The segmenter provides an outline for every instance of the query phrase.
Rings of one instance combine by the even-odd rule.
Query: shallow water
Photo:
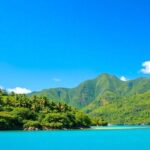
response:
[[[67,150],[115,150],[149,150],[150,148],[150,129],[147,128],[143,129],[139,129],[139,128],[135,130],[134,129],[126,130],[118,129],[120,130],[87,130],[65,131],[8,131],[0,132],[0,150],[54,150],[62,150],[60,149]]]
[[[126,130],[141,129],[150,129],[150,126],[148,125],[142,125],[144,126],[140,125],[125,125],[127,126],[120,125],[111,125],[109,126],[92,126],[91,129],[98,130]]]

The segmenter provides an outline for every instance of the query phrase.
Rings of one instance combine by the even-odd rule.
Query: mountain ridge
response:
[[[63,87],[55,88],[45,89],[41,91],[31,93],[30,95],[45,96],[54,100],[55,101],[65,102],[66,103],[70,105],[81,109],[88,105],[99,98],[100,97],[104,95],[111,94],[119,97],[124,96],[126,96],[133,95],[137,93],[141,93],[145,92],[150,89],[150,78],[142,77],[132,80],[125,81],[121,81],[117,76],[105,73],[102,74],[93,79],[87,80],[83,82],[80,83],[77,87],[71,88],[61,88]]]

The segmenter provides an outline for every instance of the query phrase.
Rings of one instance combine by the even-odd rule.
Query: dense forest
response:
[[[124,125],[122,124],[129,125],[150,125],[150,89],[149,91],[142,93],[137,94],[130,96],[118,97],[114,98],[112,95],[112,93],[110,93],[104,96],[103,94],[102,98],[101,96],[99,100],[95,101],[86,107],[84,109],[85,113],[89,114],[90,115],[95,118],[99,118],[99,121],[102,120],[108,123],[113,124],[117,124]]]
[[[84,81],[76,87],[74,88],[55,88],[45,89],[41,91],[31,93],[30,95],[45,96],[56,101],[63,102],[64,102],[72,106],[80,109],[84,108],[95,101],[99,100],[101,98],[99,97],[110,95],[111,92],[111,96],[110,99],[107,100],[110,101],[113,99],[111,98],[112,96],[114,100],[119,97],[129,96],[134,95],[138,93],[143,93],[149,90],[150,90],[150,78],[138,78],[134,80],[125,81],[121,81],[119,78],[114,75],[106,74],[106,73],[100,75],[94,79]]]
[[[40,97],[34,96],[30,97],[25,95],[18,95],[14,93],[12,93],[8,94],[5,90],[0,90],[0,130],[30,130],[37,130],[62,129],[69,129],[86,128],[90,126],[91,125],[91,121],[89,117],[81,112],[76,110],[76,109],[65,104],[59,102],[57,103],[48,99],[45,97]]]
[[[107,74],[102,74],[94,79],[85,81],[78,86],[74,88],[68,89],[70,88],[53,88],[31,93],[31,95],[46,96],[52,99],[57,102],[63,102],[84,111],[84,112],[92,117],[92,119],[96,121],[96,124],[108,124],[106,123],[113,124],[150,124],[150,78],[146,78],[142,77],[134,80],[122,81],[117,77],[113,75]]]
[[[131,124],[135,125],[140,124],[150,124],[150,78],[141,78],[124,82],[112,75],[102,74],[95,79],[86,81],[80,84],[78,87],[70,89],[62,88],[49,89],[38,92],[34,92],[29,95],[20,95],[13,93],[8,93],[4,90],[0,90],[0,130],[14,130],[18,129],[31,130],[37,130],[41,129],[45,130],[52,129],[70,129],[87,128],[93,125],[122,124]]]

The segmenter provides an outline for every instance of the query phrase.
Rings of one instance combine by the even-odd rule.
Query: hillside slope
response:
[[[150,124],[150,90],[148,91],[140,94],[136,94],[131,96],[126,96],[116,99],[115,100],[108,103],[103,103],[103,105],[95,101],[94,103],[84,108],[84,111],[91,115],[93,117],[101,119],[101,121],[106,122],[112,124]],[[93,108],[94,107],[96,108]]]
[[[45,97],[39,97],[35,96],[31,97],[24,95],[20,95],[12,93],[9,94],[2,90],[0,90],[0,130],[40,130],[59,129],[63,129],[86,128],[90,126],[91,125],[91,121],[89,117],[76,109],[65,104],[61,103],[56,103]]]
[[[120,80],[120,79],[113,75],[105,74],[103,74],[92,80],[88,80],[82,83],[78,86],[74,88],[68,89],[70,88],[58,88],[48,89],[37,92],[33,92],[31,95],[45,96],[56,101],[63,102],[64,102],[70,105],[81,109],[91,104],[94,105],[95,102],[96,106],[92,106],[95,110],[98,102],[102,104],[105,103],[109,103],[110,101],[118,99],[120,97],[129,96],[140,93],[143,93],[149,90],[150,90],[150,79],[148,78],[140,78],[133,80],[127,81],[125,82]]]

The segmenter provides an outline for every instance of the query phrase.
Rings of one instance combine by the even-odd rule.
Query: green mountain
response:
[[[78,86],[74,88],[68,89],[70,88],[59,88],[47,89],[37,92],[33,92],[31,95],[45,96],[56,101],[63,102],[64,102],[70,105],[81,109],[82,108],[88,107],[88,105],[93,105],[98,102],[102,105],[104,104],[102,103],[109,103],[109,102],[117,99],[120,97],[128,96],[140,93],[143,93],[149,90],[150,90],[150,79],[148,78],[140,78],[133,80],[127,81],[125,82],[120,80],[120,79],[113,75],[105,74],[103,74],[92,80],[88,80],[82,83]],[[95,109],[97,105],[92,107]]]
[[[107,99],[103,99],[103,103],[104,104],[100,104],[100,102],[96,101],[95,101],[88,106],[84,108],[84,111],[91,115],[92,117],[99,118],[101,122],[105,122],[113,124],[150,124],[150,90],[148,91],[143,93],[137,94],[130,96],[126,96],[115,99],[115,101],[107,102],[104,103],[104,101]]]
[[[112,124],[150,124],[150,78],[139,78],[134,80],[126,81],[122,81],[114,75],[103,74],[92,80],[88,80],[82,83],[78,86],[74,88],[57,88],[47,89],[37,92],[33,92],[30,96],[26,95],[18,95],[14,93],[8,93],[4,90],[0,90],[0,130],[24,129],[29,130],[48,129],[79,128],[83,128],[87,127],[91,125],[105,125],[109,123]],[[71,106],[77,107],[83,111],[79,111]],[[89,114],[84,116],[84,113]]]
[[[122,81],[114,75],[103,74],[92,80],[88,80],[82,83],[78,86],[74,88],[70,89],[62,88],[47,89],[39,92],[35,92],[30,95],[46,96],[56,101],[60,102],[64,102],[70,105],[78,108],[83,110],[83,111],[91,116],[96,124],[105,124],[109,123],[114,124],[150,124],[150,78],[140,78],[133,80],[126,81]]]

